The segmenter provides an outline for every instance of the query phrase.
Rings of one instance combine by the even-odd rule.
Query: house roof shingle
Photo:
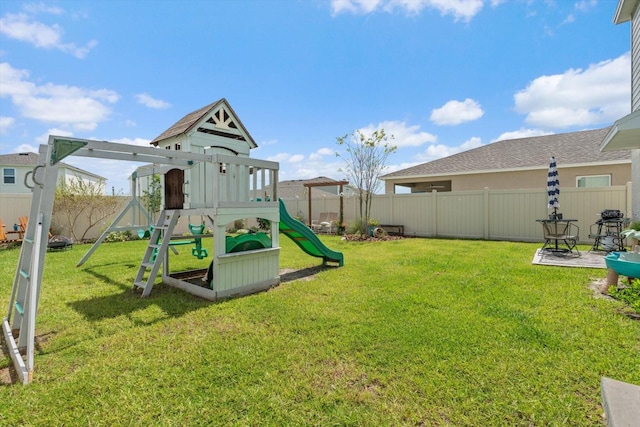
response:
[[[23,153],[16,153],[12,154],[0,155],[0,165],[17,166],[34,166],[38,164],[39,156],[38,154],[29,152]]]
[[[384,175],[382,179],[437,175],[453,175],[462,173],[541,168],[548,168],[550,157],[555,156],[559,167],[594,163],[631,161],[631,154],[629,150],[603,152],[599,150],[600,145],[610,128],[548,135],[499,141],[466,151]]]

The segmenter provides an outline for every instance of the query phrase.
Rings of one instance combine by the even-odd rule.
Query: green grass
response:
[[[523,243],[419,239],[379,242],[344,242],[333,236],[320,236],[330,248],[345,252],[345,267],[325,269],[310,279],[287,282],[267,292],[220,302],[208,302],[159,283],[146,300],[130,290],[146,241],[104,244],[81,269],[74,266],[89,246],[47,255],[36,333],[39,341],[33,384],[0,387],[0,425],[295,425],[582,426],[603,425],[599,383],[602,376],[640,384],[640,323],[618,313],[622,303],[595,298],[588,284],[595,278],[605,278],[605,271],[531,265],[531,260],[538,245]],[[6,308],[19,251],[0,251],[0,308]],[[307,256],[282,235],[281,267],[297,269],[318,265],[320,260]],[[206,266],[207,260],[199,261],[181,249],[171,265]],[[0,367],[10,366],[10,358],[1,358]]]

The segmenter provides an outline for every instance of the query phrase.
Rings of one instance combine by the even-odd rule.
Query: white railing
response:
[[[269,202],[277,202],[278,163],[255,159],[224,155],[213,155],[213,162],[214,166],[213,171],[214,194],[213,198],[218,207],[231,206],[240,206],[246,203]]]

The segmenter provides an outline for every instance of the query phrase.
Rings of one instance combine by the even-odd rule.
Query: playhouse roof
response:
[[[227,114],[233,116],[231,119],[240,132],[246,135],[246,140],[251,148],[257,148],[257,145],[234,111],[225,98],[221,99],[199,109],[189,113],[183,117],[153,140],[149,143],[157,147],[159,142],[178,135],[185,134],[191,131],[203,121],[212,120],[214,115],[220,110],[220,107],[224,107],[225,119]],[[215,131],[218,135],[227,137],[233,139],[238,139],[238,135],[221,131]]]

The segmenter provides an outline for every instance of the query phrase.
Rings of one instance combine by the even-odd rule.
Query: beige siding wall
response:
[[[535,220],[549,217],[546,189],[526,190],[488,190],[387,195],[376,195],[372,205],[372,217],[382,224],[403,225],[406,235],[415,236],[465,238],[519,241],[540,241],[542,234],[541,226]],[[562,188],[560,198],[560,212],[567,218],[577,219],[582,243],[591,243],[588,237],[590,226],[599,218],[598,214],[605,209],[618,209],[631,216],[631,184],[603,188]],[[317,218],[321,212],[339,212],[339,201],[337,197],[323,197],[312,200],[312,218]],[[346,225],[353,225],[358,215],[357,197],[348,197],[343,200]],[[288,212],[303,216],[306,223],[309,217],[307,201],[302,199],[285,200]]]
[[[481,173],[432,177],[428,179],[417,178],[407,179],[398,179],[385,182],[385,193],[394,193],[394,184],[451,180],[452,191],[480,190],[486,187],[500,189],[537,189],[546,182],[548,170],[537,169],[539,170],[526,170],[507,172]],[[628,163],[601,166],[569,167],[564,167],[559,173],[560,184],[564,187],[575,187],[578,176],[611,175],[611,185],[624,185],[631,180],[631,162]]]

